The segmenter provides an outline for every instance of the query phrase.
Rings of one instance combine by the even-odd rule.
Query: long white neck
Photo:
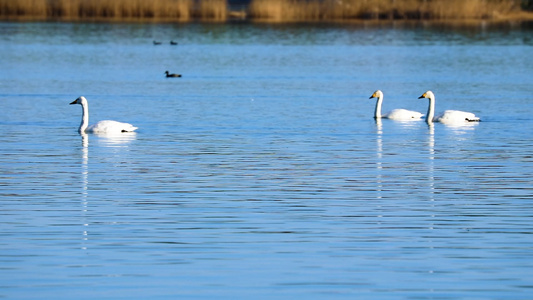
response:
[[[378,101],[377,99],[376,103],[374,117],[375,119],[380,118],[382,117],[381,110],[382,106],[383,96],[381,93],[378,97]]]
[[[435,99],[433,95],[430,95],[428,109],[426,117],[426,122],[431,123],[429,122],[433,122],[433,120],[435,112]]]
[[[84,133],[86,129],[88,126],[89,120],[88,103],[85,101],[84,100],[81,104],[82,108],[82,118],[80,126],[78,130],[79,133]]]

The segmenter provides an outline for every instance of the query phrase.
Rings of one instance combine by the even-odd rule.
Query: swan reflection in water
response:
[[[382,158],[383,154],[382,135],[383,134],[382,127],[382,122],[381,118],[377,118],[375,119],[376,127],[376,154],[377,158],[376,163],[376,170],[377,168],[376,178],[377,188],[376,186],[377,195],[377,199],[381,199],[382,197],[382,190],[383,186],[382,177]]]
[[[435,190],[434,181],[434,171],[435,149],[434,125],[434,124],[432,122],[428,123],[428,139],[427,143],[428,147],[428,169],[429,189],[430,201],[434,201]]]
[[[115,147],[126,146],[131,142],[136,139],[136,132],[125,132],[121,133],[115,133],[117,134],[109,133],[98,133],[92,134],[98,138],[97,140],[98,144],[105,146],[111,147]]]
[[[479,126],[480,122],[470,122],[468,123],[442,123],[445,127],[446,128],[451,130],[455,133],[459,133],[468,132],[474,130]],[[435,124],[432,122],[428,122],[428,126],[430,124]]]
[[[82,140],[82,159],[81,172],[82,178],[81,207],[82,217],[84,221],[83,224],[84,229],[82,232],[82,244],[81,249],[86,251],[87,247],[86,243],[88,239],[88,233],[87,228],[89,225],[87,221],[88,205],[88,177],[89,169],[88,171],[89,149],[89,136],[85,133],[80,133]]]
[[[87,250],[87,242],[89,238],[89,222],[88,218],[89,212],[89,199],[88,199],[90,175],[89,160],[89,135],[84,132],[80,133],[82,141],[81,156],[81,181],[82,185],[81,190],[81,210],[83,222],[82,241],[81,250]],[[128,147],[128,144],[136,138],[136,132],[126,132],[128,133],[112,134],[91,134],[91,138],[95,137],[97,145],[109,148],[117,148]]]
[[[435,150],[435,135],[434,137],[435,130],[433,122],[428,122],[427,148],[428,150],[427,155],[428,177],[429,201],[429,210],[428,208],[429,215],[428,220],[427,229],[431,230],[435,230],[435,219],[436,215],[435,213],[436,209],[435,204],[435,179],[434,172]],[[434,241],[432,237],[428,236],[427,241],[427,247],[430,249],[434,249]],[[432,273],[435,271],[429,268],[428,273]]]

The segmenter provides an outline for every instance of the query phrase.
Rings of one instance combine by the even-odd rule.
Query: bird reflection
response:
[[[377,193],[377,198],[380,199],[382,198],[382,194],[381,194],[383,186],[382,177],[382,158],[383,154],[382,135],[383,131],[382,130],[382,121],[379,117],[375,119],[376,125],[376,156],[377,154],[376,167],[377,171],[376,176],[376,181],[377,185],[376,189]]]
[[[82,182],[81,205],[82,217],[84,221],[83,223],[84,229],[82,232],[82,239],[83,243],[81,249],[85,250],[87,249],[86,242],[88,239],[88,232],[87,230],[88,224],[86,220],[86,215],[88,211],[88,175],[89,145],[89,136],[85,133],[81,133],[82,141],[82,163],[81,168]]]
[[[431,204],[432,210],[430,211],[434,211],[435,191],[434,165],[435,157],[435,145],[434,126],[434,122],[428,122],[428,138],[427,142],[428,148],[428,177],[429,199]],[[430,229],[434,229],[434,224],[432,220],[428,227]],[[430,214],[430,219],[433,220],[436,216],[434,214]]]
[[[430,188],[432,193],[431,193],[433,196],[434,186],[434,170],[435,148],[435,142],[434,131],[434,127],[433,123],[428,124],[428,126],[429,131],[428,138],[428,148],[429,168]],[[433,198],[432,196],[432,200],[434,200]]]
[[[85,133],[81,133],[80,135],[82,139],[81,158],[81,218],[83,227],[82,236],[82,241],[81,250],[87,250],[87,248],[89,237],[89,202],[90,200],[88,187],[90,179],[89,154],[89,147],[90,143],[89,139],[89,135]],[[128,144],[136,138],[136,134],[132,132],[133,133],[107,134],[91,134],[90,138],[92,138],[93,146],[96,140],[96,147],[102,146],[100,147],[112,148],[110,152],[121,153],[124,147],[128,147]]]
[[[135,140],[136,136],[136,132],[124,132],[117,134],[101,133],[93,134],[98,137],[98,143],[103,145],[106,146],[111,146],[109,147],[124,145],[129,143],[134,140]]]

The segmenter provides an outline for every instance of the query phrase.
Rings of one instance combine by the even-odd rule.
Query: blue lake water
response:
[[[101,24],[0,23],[0,298],[15,299],[163,299],[531,299],[533,284],[533,45],[531,26],[450,26],[410,23],[311,25],[221,24]],[[374,99],[367,99],[377,88],[385,92],[384,111],[402,107],[426,113],[428,99],[416,99],[428,89],[436,94],[437,110],[455,109],[473,112],[484,121],[466,126],[373,120]],[[83,94],[89,101],[91,123],[108,118],[134,124],[139,132],[120,136],[78,135],[81,107],[68,104]],[[165,79],[164,70],[183,74],[182,78]],[[164,43],[154,47],[153,39]]]

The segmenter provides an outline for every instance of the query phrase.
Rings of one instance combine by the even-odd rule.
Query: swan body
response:
[[[383,99],[383,95],[382,91],[378,90],[371,95],[369,99],[376,98],[378,99],[376,105],[374,115],[375,119],[381,118],[385,118],[395,120],[404,120],[402,121],[411,120],[421,120],[424,114],[417,112],[404,109],[395,109],[386,114],[382,115],[381,110]]]
[[[480,118],[476,116],[473,113],[455,110],[447,110],[440,114],[435,117],[435,95],[430,91],[428,91],[419,97],[419,99],[425,98],[429,99],[429,103],[427,115],[426,120],[428,122],[432,122],[451,123],[456,124],[472,122],[479,122]]]
[[[88,124],[89,120],[88,103],[85,97],[81,96],[69,104],[71,105],[76,104],[80,104],[82,107],[82,120],[78,131],[80,134],[87,133],[101,133],[110,134],[126,132],[132,132],[138,128],[128,123],[124,123],[110,120],[103,120],[89,126]]]

